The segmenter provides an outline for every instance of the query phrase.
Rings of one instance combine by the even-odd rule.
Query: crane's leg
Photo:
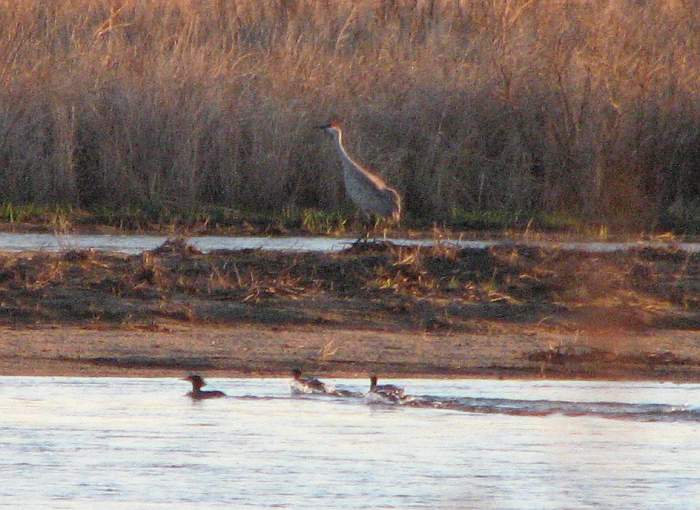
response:
[[[366,242],[369,242],[369,235],[371,231],[372,237],[372,243],[375,244],[379,242],[387,242],[387,232],[388,220],[379,216],[373,216],[368,218],[369,222],[367,225],[367,229],[365,233],[365,238]],[[378,234],[381,234],[381,238],[378,242]]]
[[[377,241],[377,235],[380,231],[382,236],[381,241],[386,243],[387,231],[387,220],[377,215],[374,220],[373,229],[373,242],[376,243]]]
[[[371,225],[371,219],[367,214],[361,213],[360,219],[363,229],[360,234],[358,238],[353,244],[353,246],[358,246],[361,242],[365,244],[368,242]]]
[[[377,232],[378,226],[381,221],[381,217],[374,215],[368,215],[368,220],[367,224],[366,237],[368,243],[369,241],[369,236],[371,231],[372,237],[372,242],[374,245],[377,241]]]

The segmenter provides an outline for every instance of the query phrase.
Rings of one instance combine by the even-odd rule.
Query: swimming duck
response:
[[[206,385],[204,379],[200,376],[196,374],[192,374],[182,379],[192,383],[192,391],[187,393],[187,396],[195,400],[224,397],[227,395],[219,390],[205,391],[201,390],[202,387]]]
[[[377,375],[372,375],[370,378],[370,387],[368,395],[372,394],[393,402],[399,401],[405,397],[405,393],[404,389],[394,385],[377,385]]]
[[[318,379],[311,377],[301,377],[302,371],[297,368],[292,371],[293,379],[290,384],[292,392],[297,393],[328,393],[329,391],[326,385]]]

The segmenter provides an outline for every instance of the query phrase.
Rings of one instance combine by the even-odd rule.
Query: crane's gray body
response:
[[[379,177],[363,167],[352,159],[347,153],[342,144],[342,132],[338,126],[331,124],[322,128],[332,135],[342,163],[345,188],[348,195],[364,214],[369,217],[373,215],[384,218],[390,218],[397,222],[400,218],[401,208],[401,202],[399,194]]]

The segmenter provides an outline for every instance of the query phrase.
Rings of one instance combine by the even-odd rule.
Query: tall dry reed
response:
[[[527,213],[564,211],[584,218],[647,228],[664,221],[685,222],[700,218],[700,10],[694,0],[54,0],[0,0],[0,201],[73,204],[84,208],[132,206],[186,208],[209,204],[262,212],[307,207],[334,209],[345,200],[336,155],[313,126],[335,116],[345,120],[349,150],[378,170],[402,192],[409,216],[442,221],[459,211],[497,210]]]

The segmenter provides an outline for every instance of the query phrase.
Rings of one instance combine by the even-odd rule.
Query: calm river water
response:
[[[161,245],[168,238],[164,236],[140,235],[68,235],[0,233],[0,251],[58,251],[74,249],[90,249],[134,254],[153,249]],[[200,236],[187,239],[190,243],[205,252],[217,249],[261,249],[280,251],[316,251],[329,252],[342,250],[350,246],[356,240],[352,238],[310,237]],[[559,242],[524,240],[516,242],[518,245],[598,252],[609,252],[641,247],[670,248],[696,253],[700,252],[700,243],[628,242]],[[482,249],[500,245],[514,245],[512,240],[463,240],[441,240],[462,248]],[[405,245],[432,245],[436,241],[430,240],[404,239],[387,239],[395,243]]]
[[[362,397],[291,396],[286,379],[210,379],[209,387],[226,391],[230,398],[193,402],[183,396],[189,385],[176,379],[60,378],[1,377],[0,388],[0,508],[49,508],[53,509],[374,508],[559,509],[570,508],[697,508],[700,498],[700,440],[700,385],[603,382],[553,382],[476,380],[407,380],[390,382],[403,385],[413,398],[402,404],[370,404]],[[337,388],[366,391],[365,380],[335,380]]]

